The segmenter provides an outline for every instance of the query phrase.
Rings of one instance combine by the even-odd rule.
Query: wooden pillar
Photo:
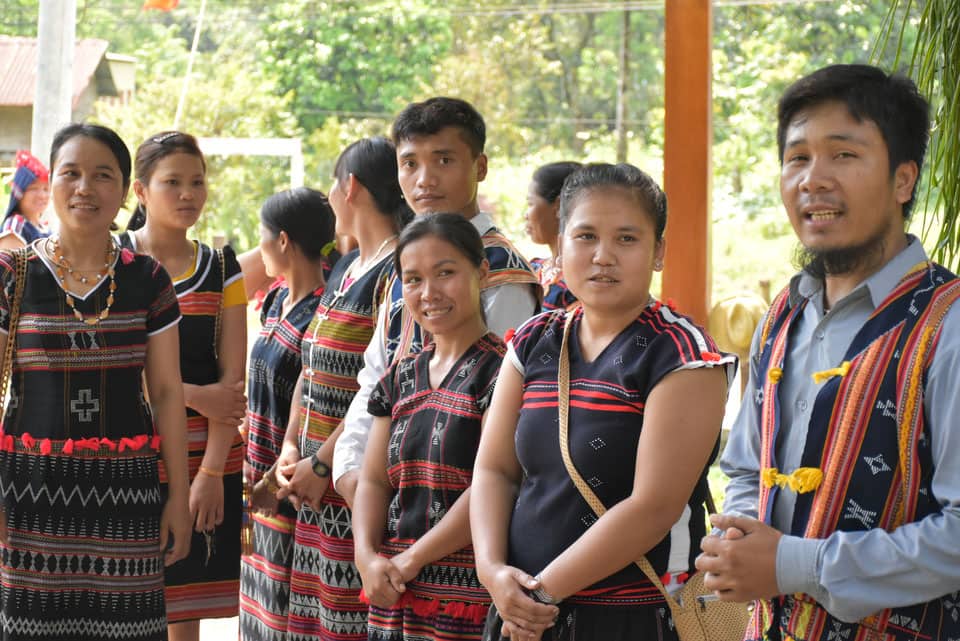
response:
[[[665,57],[665,115],[664,186],[668,201],[667,245],[661,296],[675,300],[679,310],[690,315],[700,324],[706,325],[710,303],[711,263],[710,225],[712,124],[711,75],[712,19],[711,0],[666,0]]]

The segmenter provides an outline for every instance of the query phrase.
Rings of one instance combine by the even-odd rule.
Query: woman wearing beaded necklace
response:
[[[74,124],[61,129],[53,138],[51,158],[53,203],[60,222],[59,235],[33,242],[24,249],[0,254],[0,360],[11,369],[10,396],[0,438],[0,490],[4,496],[0,527],[1,638],[7,639],[166,639],[163,567],[186,556],[189,529],[185,418],[177,358],[179,307],[168,275],[154,259],[122,251],[109,231],[130,185],[130,154],[114,131],[94,125]],[[172,477],[164,498],[159,491],[158,454]],[[24,288],[17,306],[14,279]]]
[[[390,277],[393,251],[398,231],[413,214],[404,202],[397,179],[396,153],[392,142],[379,137],[357,141],[343,151],[334,169],[335,183],[330,192],[330,202],[337,216],[336,232],[357,237],[359,249],[344,256],[335,266],[302,344],[303,367],[290,414],[290,421],[278,464],[279,498],[288,497],[299,510],[295,534],[288,623],[288,634],[297,638],[339,639],[343,641],[366,639],[366,606],[359,602],[360,578],[353,564],[353,544],[349,510],[341,496],[330,486],[330,467],[334,445],[340,433],[342,419],[358,387],[356,377],[363,364],[363,353],[374,332],[377,310]]]
[[[179,350],[188,420],[190,490],[189,501],[194,528],[189,557],[166,571],[168,628],[173,641],[197,640],[200,619],[237,616],[239,597],[240,538],[243,507],[242,494],[243,445],[237,427],[245,417],[246,399],[243,392],[246,354],[246,300],[239,266],[229,246],[218,252],[186,235],[200,217],[207,195],[205,162],[194,137],[170,130],[148,138],[136,151],[134,189],[139,203],[125,233],[120,236],[121,245],[156,258],[171,275],[183,315]]]

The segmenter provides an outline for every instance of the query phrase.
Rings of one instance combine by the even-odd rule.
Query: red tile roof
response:
[[[37,44],[34,38],[0,36],[0,106],[31,106],[34,101],[37,61]],[[73,106],[75,106],[80,96],[93,80],[96,71],[106,54],[109,42],[93,38],[76,41],[73,68]]]

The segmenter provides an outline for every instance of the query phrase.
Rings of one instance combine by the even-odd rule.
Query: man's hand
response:
[[[758,520],[714,513],[710,518],[714,527],[724,531],[724,535],[709,535],[703,538],[701,544],[703,552],[696,560],[697,569],[704,572],[704,585],[726,601],[745,602],[773,597],[779,594],[776,572],[776,561],[777,549],[782,533]]]

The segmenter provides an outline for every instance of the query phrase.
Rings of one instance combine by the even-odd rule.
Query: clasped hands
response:
[[[504,623],[501,631],[502,637],[515,641],[539,641],[544,631],[553,626],[559,614],[558,606],[540,603],[531,597],[529,592],[542,586],[538,580],[517,568],[503,564],[496,569],[486,587],[490,593],[498,612]]]
[[[704,586],[725,601],[744,602],[770,598],[779,594],[776,572],[776,561],[777,549],[782,533],[758,520],[739,516],[712,514],[710,518],[712,525],[723,533],[706,535],[701,542],[702,553],[696,559],[696,568],[704,573]]]

